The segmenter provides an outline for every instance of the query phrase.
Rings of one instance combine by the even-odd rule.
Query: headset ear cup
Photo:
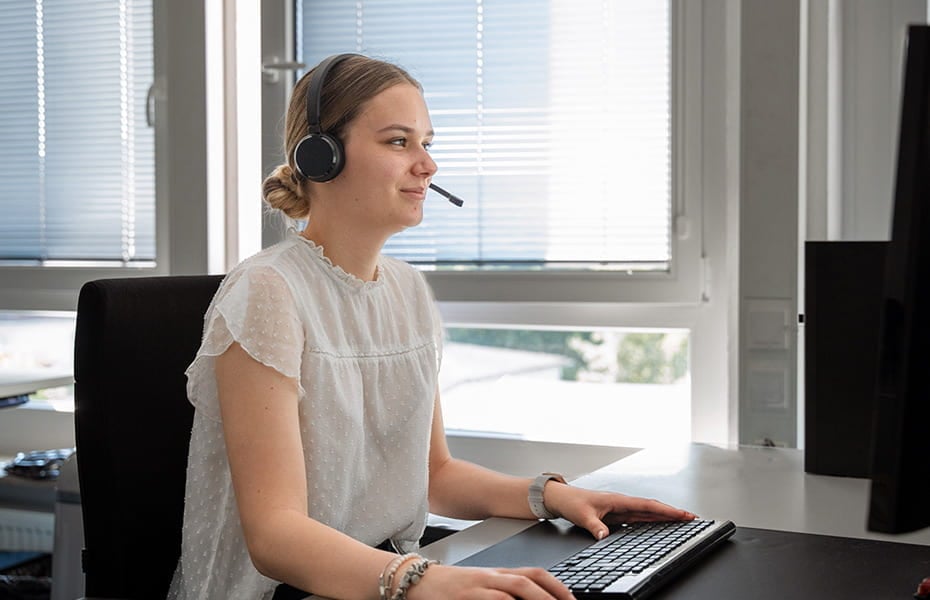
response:
[[[325,133],[309,134],[299,141],[294,151],[294,163],[299,173],[308,180],[316,182],[325,182],[333,179],[340,173],[344,165],[344,153],[342,145],[338,138]]]

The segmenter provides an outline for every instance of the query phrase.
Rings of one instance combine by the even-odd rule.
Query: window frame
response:
[[[0,310],[37,310],[72,311],[76,309],[79,291],[84,282],[104,278],[206,273],[211,265],[208,249],[208,211],[206,177],[207,164],[205,80],[205,10],[196,3],[165,3],[153,1],[154,77],[152,92],[155,118],[155,262],[141,264],[58,262],[35,266],[0,264],[0,277],[4,282],[0,290]]]

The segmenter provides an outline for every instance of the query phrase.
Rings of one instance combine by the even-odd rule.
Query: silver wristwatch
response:
[[[535,478],[529,487],[528,497],[528,501],[531,512],[539,519],[552,519],[558,516],[552,513],[546,508],[543,498],[543,493],[546,483],[551,480],[564,484],[567,484],[564,478],[561,474],[549,472],[545,472]]]

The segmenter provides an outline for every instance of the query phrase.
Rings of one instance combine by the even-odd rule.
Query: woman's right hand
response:
[[[507,569],[464,567],[433,565],[424,574],[422,578],[417,584],[410,587],[407,594],[408,600],[429,600],[439,598],[454,600],[506,600],[510,599],[529,600],[573,600],[574,597],[566,586],[544,569],[531,567]]]

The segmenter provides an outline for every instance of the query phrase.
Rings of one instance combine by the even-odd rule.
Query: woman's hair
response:
[[[365,103],[386,89],[398,84],[407,83],[422,89],[419,83],[401,67],[387,62],[360,55],[356,55],[342,60],[331,68],[322,87],[320,114],[322,131],[341,139],[346,128],[360,113]],[[296,169],[293,161],[294,150],[300,140],[309,133],[307,118],[307,93],[315,68],[303,75],[294,87],[286,116],[284,148],[287,163],[278,166],[263,182],[263,197],[269,207],[279,210],[292,219],[305,219],[310,213],[309,184]]]

